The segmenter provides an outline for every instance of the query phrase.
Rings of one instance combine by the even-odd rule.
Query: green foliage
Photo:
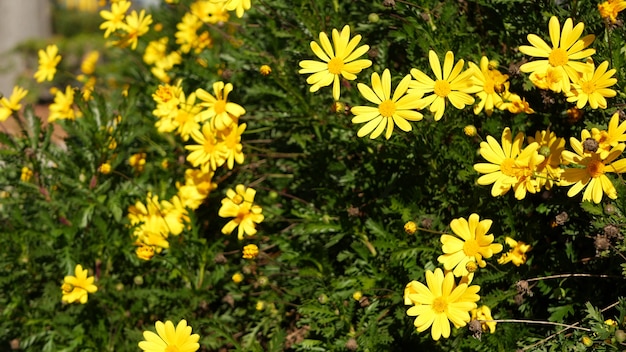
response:
[[[626,303],[620,295],[626,287],[625,241],[620,231],[626,223],[626,187],[621,176],[611,178],[619,197],[596,204],[567,196],[567,187],[556,187],[516,200],[512,192],[492,198],[490,186],[479,186],[474,165],[484,161],[477,150],[488,135],[499,141],[504,127],[531,135],[548,127],[564,139],[579,138],[582,128],[606,128],[609,117],[626,103],[622,86],[626,77],[624,28],[603,23],[595,3],[580,1],[394,1],[381,2],[322,0],[285,1],[252,0],[252,7],[240,20],[231,12],[228,22],[201,25],[212,37],[212,47],[181,54],[182,60],[168,72],[172,85],[179,80],[187,96],[200,87],[212,93],[212,84],[220,80],[235,86],[227,99],[245,107],[244,164],[217,170],[213,180],[217,185],[199,209],[191,212],[182,235],[169,237],[170,247],[147,261],[137,258],[128,207],[145,201],[147,192],[166,200],[175,195],[188,167],[186,143],[178,134],[157,132],[153,94],[162,84],[142,58],[149,42],[168,37],[167,52],[180,49],[176,41],[177,25],[194,1],[182,0],[150,9],[155,22],[135,51],[104,44],[101,32],[89,32],[102,18],[60,12],[55,21],[62,60],[55,82],[36,85],[30,76],[36,68],[36,52],[45,44],[33,41],[20,46],[30,72],[20,79],[31,92],[29,102],[49,100],[48,87],[79,86],[80,60],[89,49],[102,52],[94,75],[99,80],[91,100],[82,99],[78,90],[74,101],[80,118],[41,123],[48,111],[30,104],[12,117],[20,133],[0,132],[0,222],[0,350],[49,351],[136,351],[144,330],[154,331],[154,322],[185,319],[200,337],[201,351],[505,351],[618,350],[624,347]],[[482,55],[498,62],[500,72],[510,75],[511,91],[524,97],[536,113],[515,115],[498,109],[490,116],[447,106],[444,118],[435,122],[427,109],[408,133],[396,129],[390,140],[358,138],[349,108],[367,104],[356,84],[369,82],[370,74],[390,68],[394,87],[413,67],[430,74],[428,51],[432,49],[442,58],[447,50],[453,51],[456,59],[478,63]],[[533,246],[524,265],[498,264],[499,252],[476,272],[472,283],[480,286],[480,304],[488,305],[498,323],[495,333],[484,332],[478,340],[467,327],[453,328],[449,338],[433,341],[428,330],[418,334],[404,304],[404,288],[412,279],[425,283],[425,272],[440,267],[441,233],[451,233],[450,221],[476,213],[493,221],[490,231],[507,253],[506,236]],[[618,79],[608,110],[584,108],[582,121],[568,118],[567,110],[572,107],[561,95],[539,90],[516,68],[527,59],[518,49],[532,32],[547,40],[548,20],[551,16],[585,23],[585,34],[595,34],[596,64],[608,59]],[[342,80],[340,110],[335,109],[330,86],[311,94],[305,75],[298,74],[300,60],[315,58],[309,43],[346,25],[362,37],[373,65],[360,73],[355,81]],[[254,188],[265,217],[256,234],[241,241],[220,232],[228,220],[217,216],[222,197],[239,183]],[[82,264],[96,279],[97,290],[84,305],[61,303],[63,277],[72,274],[76,264]],[[243,245],[256,243],[262,252],[253,261],[241,258]],[[146,165],[141,171],[129,164],[130,157],[145,152]],[[61,145],[55,143],[55,125],[67,134]],[[462,128],[471,124],[477,128],[477,136],[467,137]],[[402,227],[411,220],[420,228],[408,235]],[[267,77],[259,73],[260,65],[269,65],[273,71]],[[31,179],[21,178],[24,166],[33,171]],[[103,163],[110,163],[111,173],[100,172]],[[244,280],[236,284],[231,276],[241,273]]]

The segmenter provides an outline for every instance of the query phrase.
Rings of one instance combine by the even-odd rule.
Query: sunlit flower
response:
[[[167,51],[167,44],[169,39],[168,37],[164,37],[157,40],[150,41],[146,47],[143,55],[143,59],[146,64],[151,65],[155,64],[156,62],[165,58]]]
[[[243,247],[243,256],[241,256],[245,259],[255,259],[259,252],[258,246],[254,244],[250,244]]]
[[[583,146],[583,142],[592,137],[587,130],[583,130],[581,134],[581,142],[572,136],[570,139],[570,145],[575,152],[572,152],[567,150],[563,151],[562,156],[564,163],[573,164],[562,173],[562,186],[573,185],[569,190],[567,194],[570,198],[574,196],[584,189],[582,200],[596,203],[600,203],[604,194],[613,199],[617,199],[617,192],[611,181],[606,175],[606,173],[622,173],[626,171],[626,159],[615,160],[622,154],[626,145],[622,144],[617,145],[611,149],[607,156],[603,158],[600,153],[586,150]]]
[[[528,102],[527,103],[525,99],[514,93],[506,92],[502,97],[504,102],[498,108],[502,110],[507,110],[513,114],[523,113],[528,114],[533,114],[534,110],[530,106]]]
[[[130,156],[128,160],[130,166],[137,172],[141,172],[145,169],[146,159],[146,153],[141,152],[143,153],[136,153]]]
[[[131,46],[132,51],[136,49],[138,42],[138,38],[142,36],[148,32],[150,24],[153,22],[151,14],[146,15],[145,10],[141,10],[139,14],[134,10],[127,16],[126,15],[125,21],[122,26],[122,29],[127,33],[117,44],[123,47]]]
[[[159,85],[156,92],[152,96],[154,100],[157,104],[156,109],[152,113],[156,116],[163,119],[172,119],[176,117],[181,99],[184,95],[181,85],[180,79],[175,85],[166,84],[164,85]]]
[[[49,111],[48,122],[52,122],[61,119],[68,119],[73,120],[76,116],[73,105],[74,103],[74,90],[71,86],[67,86],[65,92],[57,91],[54,98],[54,102],[49,106]]]
[[[234,283],[238,284],[243,281],[244,278],[242,273],[238,272],[234,274],[233,274],[231,279]]]
[[[490,333],[494,333],[496,329],[496,322],[490,320],[493,320],[491,313],[491,311],[489,307],[485,305],[471,310],[471,320],[476,320],[480,321],[482,330],[483,332],[490,331]]]
[[[69,275],[65,276],[63,284],[61,287],[63,296],[62,297],[62,302],[72,303],[77,302],[84,304],[88,301],[88,293],[94,293],[97,291],[97,287],[93,283],[95,279],[94,276],[88,277],[88,270],[84,269],[81,264],[77,264],[74,272],[74,276]]]
[[[445,234],[441,235],[441,241],[443,245],[442,250],[444,254],[438,257],[438,261],[443,264],[446,270],[453,270],[453,274],[458,277],[470,275],[467,269],[467,263],[471,261],[476,263],[481,267],[485,267],[486,263],[483,258],[489,258],[502,251],[502,245],[497,243],[493,243],[494,237],[492,234],[487,234],[492,224],[491,220],[485,219],[479,222],[479,215],[474,213],[470,215],[468,221],[464,218],[459,218],[451,221],[450,226],[456,236]]]
[[[197,114],[202,111],[202,107],[196,103],[196,94],[192,93],[187,96],[181,91],[178,99],[178,106],[175,110],[176,112],[168,116],[168,118],[162,118],[154,124],[160,132],[169,132],[174,131],[181,136],[183,141],[187,141],[194,130],[200,130],[200,125],[196,118]]]
[[[377,105],[377,107],[363,106],[356,106],[351,109],[352,113],[356,115],[352,120],[352,123],[367,123],[359,129],[357,136],[362,137],[371,133],[370,138],[372,139],[376,138],[384,132],[386,128],[385,138],[389,139],[393,131],[395,125],[405,132],[411,131],[412,127],[408,121],[418,121],[422,119],[422,114],[416,111],[418,108],[418,103],[421,96],[417,94],[406,94],[411,80],[411,75],[406,75],[398,85],[392,97],[391,90],[391,78],[389,70],[385,69],[382,75],[382,80],[378,73],[373,73],[371,78],[372,88],[362,83],[358,83],[357,88],[367,100]]]
[[[207,23],[216,24],[228,22],[229,16],[228,10],[224,6],[223,0],[219,4],[214,1],[194,1],[190,6],[190,12],[194,15],[201,21]]]
[[[40,83],[46,81],[52,81],[57,70],[56,67],[61,60],[61,56],[58,53],[58,47],[55,45],[48,45],[45,51],[43,50],[38,50],[39,62],[39,66],[37,71],[35,72],[34,77],[36,81]]]
[[[12,92],[11,96],[7,99],[7,97],[2,97],[0,100],[0,122],[4,121],[14,113],[22,109],[21,101],[28,93],[28,91],[18,86],[14,86]]]
[[[469,67],[474,70],[473,74],[475,86],[482,88],[476,94],[480,100],[478,104],[474,105],[474,113],[478,114],[484,109],[487,115],[489,116],[493,113],[494,107],[498,108],[503,102],[501,94],[507,91],[509,86],[508,76],[495,69],[490,68],[489,60],[485,55],[481,59],[479,68],[472,62],[468,63]]]
[[[145,341],[141,341],[138,345],[141,350],[148,352],[194,352],[198,350],[200,346],[198,342],[200,337],[198,334],[192,334],[192,328],[188,326],[186,320],[182,319],[175,328],[171,321],[166,321],[165,324],[160,321],[155,322],[156,333],[145,330],[143,334]]]
[[[257,192],[253,189],[240,184],[236,186],[235,190],[231,189],[227,190],[227,197],[222,200],[222,204],[218,212],[219,216],[225,218],[234,217],[222,229],[222,234],[229,234],[233,232],[236,227],[238,227],[238,239],[242,240],[245,234],[251,237],[257,233],[256,225],[264,220],[261,207],[254,204],[254,197]]]
[[[411,74],[415,80],[410,82],[409,89],[409,93],[413,93],[425,96],[419,101],[420,109],[430,105],[430,111],[434,113],[435,122],[441,119],[443,115],[448,101],[457,109],[462,109],[467,105],[474,104],[474,98],[467,93],[479,92],[483,88],[473,84],[472,77],[474,71],[470,69],[463,71],[464,60],[460,60],[454,65],[454,55],[450,50],[446,54],[442,68],[439,58],[433,50],[429,50],[429,60],[431,68],[435,76],[435,81],[421,71],[414,68],[410,70]]]
[[[431,337],[435,340],[439,340],[442,336],[447,339],[450,335],[450,321],[457,328],[465,326],[470,320],[469,312],[477,307],[476,302],[481,298],[477,293],[481,287],[475,285],[469,286],[465,283],[461,283],[456,287],[454,276],[451,272],[445,273],[438,267],[434,272],[427,270],[425,275],[427,286],[420,282],[414,281],[410,282],[405,290],[405,303],[413,304],[415,305],[407,310],[407,316],[417,316],[414,323],[418,332],[422,332],[431,327]]]
[[[211,120],[210,123],[216,130],[223,130],[235,123],[240,116],[246,113],[245,109],[238,104],[228,101],[228,95],[233,89],[233,85],[230,83],[225,84],[221,81],[213,83],[213,90],[215,97],[203,89],[197,89],[196,94],[199,99],[204,101],[199,105],[207,109],[198,114],[201,122]]]
[[[131,5],[131,1],[121,0],[115,2],[111,4],[111,11],[104,10],[100,11],[100,16],[106,21],[101,24],[99,28],[105,30],[104,38],[108,38],[110,34],[114,32],[118,29],[122,29],[124,25],[124,21],[125,15]]]
[[[99,58],[100,54],[97,50],[93,50],[93,51],[88,52],[81,63],[81,72],[86,75],[90,75],[94,73],[95,71],[95,67]]]
[[[539,144],[538,153],[545,157],[544,161],[535,165],[535,173],[537,185],[540,188],[551,189],[553,185],[558,185],[559,183],[560,176],[563,170],[560,166],[561,164],[561,154],[565,147],[565,139],[556,136],[556,134],[548,129],[543,131],[537,131],[534,137],[528,136],[528,142],[531,143],[536,142]]]
[[[226,156],[227,152],[224,145],[218,143],[216,133],[209,122],[202,125],[201,130],[195,129],[191,131],[191,137],[196,144],[190,144],[185,146],[185,149],[192,151],[187,155],[187,160],[195,167],[200,167],[204,172],[215,171],[220,166],[224,164],[226,160]]]
[[[263,65],[259,68],[259,72],[264,76],[268,76],[272,71],[271,67],[268,65]]]
[[[412,221],[409,221],[405,223],[404,227],[403,227],[405,232],[410,235],[412,235],[416,233],[418,228],[417,227],[416,223]]]
[[[214,174],[212,171],[208,172],[204,172],[200,169],[190,169],[185,170],[185,180],[184,184],[177,183],[178,192],[177,194],[180,199],[183,206],[193,210],[197,209],[204,201],[208,196],[211,191],[217,188],[217,186],[212,179]]]
[[[239,126],[232,124],[231,127],[217,132],[218,143],[223,145],[223,149],[225,153],[226,164],[229,170],[234,167],[234,163],[242,164],[244,160],[243,146],[241,142],[241,136],[248,125],[244,123]]]
[[[590,68],[585,63],[575,60],[580,60],[585,59],[595,53],[595,49],[585,49],[594,41],[595,37],[592,33],[579,40],[584,28],[584,23],[579,23],[574,27],[571,17],[566,20],[561,31],[560,25],[556,16],[551,16],[549,23],[549,31],[552,47],[549,46],[545,41],[535,34],[530,34],[526,37],[532,46],[525,45],[519,46],[519,51],[527,55],[546,59],[531,61],[520,66],[520,70],[525,73],[534,72],[546,72],[550,67],[555,68],[561,72],[561,90],[567,93],[570,89],[570,81],[576,82],[580,73],[588,72]]]
[[[562,81],[564,79],[570,79],[563,76],[562,70],[548,65],[546,71],[535,71],[530,74],[529,78],[531,81],[537,88],[545,90],[550,90],[556,92],[561,92],[563,88]]]
[[[300,61],[300,74],[312,74],[307,79],[307,83],[311,84],[310,91],[315,92],[324,87],[333,84],[333,98],[338,101],[340,97],[340,76],[348,80],[355,80],[358,73],[371,66],[372,62],[366,59],[356,60],[369,50],[369,45],[363,45],[357,48],[361,39],[361,35],[357,35],[350,39],[350,28],[347,24],[340,33],[335,29],[332,30],[332,36],[334,48],[325,32],[319,33],[320,44],[314,41],[310,43],[311,48],[317,57],[323,61],[306,60]]]
[[[595,139],[598,143],[598,150],[601,158],[606,158],[613,147],[614,147],[623,142],[626,142],[626,121],[619,123],[619,113],[615,112],[612,116],[609,122],[607,130],[601,130],[594,127],[591,131],[591,137]]]
[[[617,22],[617,15],[626,8],[626,1],[622,0],[609,0],[598,4],[598,10],[602,18],[609,21],[613,24]]]
[[[505,253],[497,260],[498,264],[505,264],[509,262],[513,263],[516,267],[526,263],[527,257],[526,253],[531,250],[531,246],[521,241],[517,241],[507,236],[505,239],[506,244],[511,248],[509,252]]]
[[[524,140],[524,134],[519,132],[513,140],[511,131],[507,126],[502,134],[501,145],[491,136],[487,136],[486,141],[481,142],[480,147],[480,155],[490,163],[478,163],[474,165],[474,169],[480,173],[486,174],[477,179],[477,183],[481,185],[486,185],[493,184],[491,193],[494,197],[506,194],[513,187],[516,199],[523,199],[527,192],[536,193],[539,188],[534,172],[536,165],[540,164],[544,161],[545,157],[537,152],[539,145],[537,142],[532,143],[522,149],[522,144]]]
[[[616,69],[607,70],[609,62],[604,60],[597,68],[593,69],[593,63],[588,64],[591,68],[591,71],[582,73],[580,78],[572,84],[571,89],[567,94],[567,102],[576,102],[576,107],[582,109],[588,103],[593,110],[598,108],[606,109],[607,105],[606,98],[610,98],[616,96],[616,91],[609,88],[617,83],[617,79],[612,76],[616,73]]]
[[[106,162],[104,163],[103,163],[99,166],[98,171],[103,174],[109,174],[111,171],[111,164],[107,162]]]
[[[244,17],[243,16],[245,10],[249,10],[251,7],[251,0],[225,0],[224,8],[229,11],[236,11],[236,14],[238,18]]]
[[[473,125],[466,125],[463,129],[464,134],[468,136],[469,137],[473,137],[477,134],[477,130],[475,126]]]
[[[146,261],[151,259],[154,255],[155,254],[155,250],[153,246],[147,245],[142,243],[136,250],[136,254],[139,259],[146,260]]]

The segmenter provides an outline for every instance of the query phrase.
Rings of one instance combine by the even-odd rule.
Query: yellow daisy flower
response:
[[[144,9],[138,14],[134,9],[127,17],[126,15],[125,21],[122,25],[122,29],[127,32],[125,36],[117,43],[120,47],[125,47],[130,46],[132,50],[136,49],[138,42],[138,38],[142,36],[148,32],[150,24],[153,22],[152,16],[150,14],[146,15]]]
[[[480,102],[474,106],[474,113],[478,114],[484,109],[487,115],[489,116],[493,113],[494,107],[498,108],[503,102],[501,94],[508,91],[509,84],[508,79],[508,75],[502,74],[498,70],[490,68],[488,57],[483,56],[480,62],[480,66],[476,66],[473,62],[469,62],[468,65],[473,71],[474,84],[481,89],[475,94],[480,98]]]
[[[466,105],[470,105],[474,103],[474,98],[468,94],[480,91],[482,87],[474,85],[472,80],[473,70],[469,69],[462,72],[464,64],[464,60],[460,60],[454,65],[454,55],[450,50],[446,54],[442,68],[437,54],[431,50],[429,52],[429,60],[431,68],[435,76],[436,80],[432,79],[421,71],[414,68],[410,72],[414,79],[409,85],[409,93],[420,95],[424,97],[420,100],[420,109],[430,105],[430,111],[434,113],[435,122],[441,119],[445,110],[447,100],[453,105],[456,109],[463,109]],[[427,93],[434,93],[425,97]]]
[[[569,190],[567,194],[569,197],[573,197],[584,189],[582,200],[596,203],[600,203],[604,194],[613,199],[617,199],[617,192],[611,181],[606,175],[606,173],[623,173],[626,169],[626,159],[615,160],[621,155],[624,150],[625,144],[619,144],[612,148],[604,159],[600,153],[586,150],[582,141],[586,142],[591,136],[587,130],[583,130],[581,134],[581,141],[573,137],[570,138],[570,144],[574,152],[564,150],[562,156],[565,163],[571,163],[582,167],[572,167],[565,169],[562,175],[562,186],[573,185]]]
[[[228,169],[232,170],[235,162],[242,164],[244,160],[243,146],[241,142],[241,136],[248,125],[244,123],[238,126],[236,125],[231,125],[231,127],[216,133],[220,144],[223,144],[224,148],[223,148],[226,152],[225,156]]]
[[[505,264],[511,261],[515,266],[519,266],[526,263],[527,257],[526,253],[531,250],[531,246],[521,241],[517,241],[507,236],[505,239],[506,244],[511,248],[508,252],[502,255],[498,260],[498,264]]]
[[[554,185],[558,185],[559,183],[560,176],[563,170],[560,166],[561,164],[561,154],[565,147],[565,139],[556,136],[556,134],[548,129],[543,131],[537,131],[534,137],[528,136],[528,142],[531,143],[536,142],[539,144],[538,153],[545,157],[544,161],[535,165],[535,173],[538,188],[544,187],[549,190]]]
[[[76,116],[73,106],[74,102],[74,90],[71,86],[67,86],[64,94],[61,90],[56,92],[53,103],[49,107],[49,111],[48,122],[52,122],[61,119],[69,119],[73,120]]]
[[[598,10],[602,18],[609,21],[614,24],[617,20],[617,15],[626,8],[626,1],[622,0],[609,0],[598,4]]]
[[[484,332],[490,331],[490,333],[494,333],[496,329],[496,322],[490,320],[494,320],[491,314],[491,311],[489,307],[485,305],[471,310],[471,320],[476,320],[480,321],[482,330]]]
[[[144,331],[143,335],[145,340],[138,343],[139,348],[143,351],[148,352],[179,351],[178,352],[196,352],[200,347],[198,342],[200,337],[198,334],[192,334],[192,328],[188,326],[186,320],[182,319],[175,328],[171,321],[162,322],[158,320],[155,325],[157,333],[149,331]]]
[[[28,91],[18,86],[14,86],[12,92],[11,96],[7,99],[5,96],[0,99],[0,122],[4,121],[10,117],[13,113],[18,111],[22,108],[21,101],[28,93]]]
[[[211,123],[216,130],[220,131],[230,127],[232,124],[236,124],[237,119],[246,112],[244,108],[237,104],[227,100],[229,94],[233,89],[233,85],[230,83],[225,84],[221,81],[213,83],[213,90],[215,97],[203,89],[197,89],[196,94],[199,99],[204,101],[199,105],[207,109],[198,114],[198,116],[201,122],[211,119]]]
[[[243,247],[243,253],[242,257],[245,259],[252,259],[256,258],[259,252],[258,246],[254,244],[250,244]]]
[[[259,205],[254,205],[254,197],[257,192],[253,189],[240,184],[236,186],[235,192],[231,189],[227,190],[227,197],[222,200],[222,204],[218,212],[219,216],[224,218],[233,217],[221,230],[223,234],[231,234],[237,226],[238,228],[238,239],[241,240],[244,238],[244,234],[251,236],[256,235],[256,225],[264,220],[264,216],[262,213],[262,209]]]
[[[594,70],[593,62],[588,64],[592,69],[588,72],[584,72],[579,79],[573,83],[570,91],[566,93],[568,102],[576,102],[576,108],[581,109],[588,103],[591,108],[595,109],[599,108],[603,109],[607,109],[607,102],[605,98],[610,98],[616,96],[616,91],[608,88],[617,83],[617,79],[612,76],[616,73],[615,68],[607,71],[608,65],[608,61],[604,61]]]
[[[216,133],[209,122],[202,125],[201,130],[197,129],[191,131],[191,137],[197,144],[186,145],[185,149],[192,151],[187,157],[187,160],[195,167],[200,166],[204,172],[214,171],[226,161],[226,151],[223,144],[219,144],[217,138]]]
[[[243,16],[245,10],[249,10],[251,7],[251,0],[225,0],[224,8],[229,11],[236,11],[236,14],[238,18],[244,17]]]
[[[45,50],[38,50],[39,66],[37,71],[35,72],[34,77],[36,81],[40,83],[46,81],[52,81],[56,72],[56,67],[61,60],[61,56],[58,53],[58,47],[55,45],[48,45]]]
[[[468,220],[461,218],[455,219],[451,221],[450,226],[456,236],[445,234],[441,235],[442,249],[444,254],[438,257],[438,261],[443,264],[446,270],[453,270],[453,274],[458,277],[465,276],[470,274],[466,267],[469,262],[474,262],[481,267],[485,267],[487,262],[482,258],[488,258],[502,251],[502,245],[497,243],[492,243],[495,237],[491,234],[487,234],[493,222],[487,219],[479,221],[479,215],[474,213],[469,216]]]
[[[372,88],[362,83],[357,84],[358,89],[365,98],[378,106],[377,107],[363,106],[356,106],[351,109],[352,113],[356,115],[352,120],[352,123],[361,123],[368,122],[356,133],[359,138],[371,133],[370,139],[377,138],[386,129],[385,138],[389,139],[393,131],[395,125],[405,132],[409,132],[412,128],[408,121],[418,121],[422,119],[422,114],[416,111],[418,107],[418,102],[421,96],[416,94],[406,94],[411,79],[411,75],[406,75],[398,85],[392,97],[391,94],[391,79],[389,70],[385,69],[382,75],[382,80],[378,73],[373,73],[371,78]]]
[[[340,97],[340,75],[347,80],[355,80],[358,73],[371,66],[372,62],[366,59],[356,60],[369,50],[369,45],[357,46],[361,39],[361,35],[357,35],[350,39],[350,28],[347,24],[340,33],[335,29],[332,30],[332,37],[334,45],[334,49],[327,35],[322,32],[319,35],[321,45],[314,41],[310,45],[313,51],[323,62],[311,60],[306,60],[300,61],[300,74],[312,74],[307,79],[307,83],[312,85],[309,90],[314,93],[323,87],[333,84],[333,98],[338,101]]]
[[[111,4],[111,11],[103,10],[99,12],[100,16],[106,21],[101,24],[99,28],[105,30],[104,38],[108,38],[110,34],[114,32],[118,29],[122,29],[124,25],[124,21],[125,15],[131,5],[131,2],[126,0],[121,0]]]
[[[589,67],[583,62],[575,61],[585,59],[595,53],[595,49],[585,49],[594,41],[595,36],[591,34],[579,39],[583,31],[584,27],[584,23],[579,23],[574,27],[571,17],[564,22],[562,32],[557,17],[552,16],[549,22],[549,31],[552,47],[549,46],[545,41],[535,34],[530,34],[526,37],[532,46],[524,45],[519,47],[520,52],[533,57],[546,58],[529,62],[520,66],[520,70],[525,73],[534,72],[546,72],[550,67],[555,68],[561,72],[561,90],[567,93],[570,89],[570,81],[577,82],[579,73],[589,72]]]
[[[619,123],[619,113],[615,112],[611,118],[607,130],[600,130],[594,127],[591,131],[591,137],[595,139],[598,143],[598,150],[601,158],[606,158],[612,148],[616,146],[622,142],[626,142],[626,121]]]
[[[437,268],[434,272],[427,270],[425,275],[427,286],[417,281],[410,282],[405,290],[405,303],[409,302],[415,305],[407,310],[407,315],[417,317],[414,322],[418,332],[422,332],[431,327],[431,337],[436,341],[442,337],[447,338],[451,335],[450,322],[457,328],[465,326],[470,320],[469,312],[477,307],[476,302],[481,298],[477,293],[481,288],[476,285],[469,286],[465,283],[461,283],[456,287],[453,274],[449,271],[445,276],[441,269]]]
[[[486,174],[477,179],[477,183],[481,185],[486,185],[493,184],[491,193],[494,197],[506,194],[513,187],[516,199],[524,199],[526,192],[535,193],[539,188],[534,173],[536,166],[543,162],[545,157],[537,153],[539,146],[537,142],[532,143],[522,149],[522,144],[524,140],[524,134],[519,132],[513,140],[511,131],[508,127],[502,133],[502,146],[491,136],[487,136],[486,141],[480,143],[480,154],[490,163],[478,163],[474,165],[474,169],[480,173]]]
[[[77,264],[74,272],[74,276],[69,275],[65,277],[61,288],[62,290],[62,302],[72,303],[77,302],[84,304],[88,301],[88,293],[94,293],[97,291],[97,287],[93,283],[95,279],[94,276],[88,277],[88,270],[84,269],[81,264]]]

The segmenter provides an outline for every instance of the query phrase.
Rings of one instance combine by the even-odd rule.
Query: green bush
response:
[[[7,92],[0,108],[19,124],[21,134],[1,132],[0,217],[2,224],[0,262],[0,348],[29,351],[136,351],[145,331],[155,331],[156,321],[186,321],[199,336],[200,351],[405,351],[409,350],[490,351],[618,350],[623,348],[626,306],[623,298],[626,249],[621,231],[626,207],[621,154],[626,135],[608,125],[613,115],[622,126],[623,118],[626,43],[621,13],[614,22],[602,17],[597,3],[578,1],[421,1],[256,0],[238,17],[233,0],[225,1],[167,1],[145,14],[152,20],[146,33],[128,19],[142,20],[141,9],[127,9],[125,24],[113,30],[103,45],[101,32],[71,37],[68,31],[57,43],[62,58],[53,82],[23,83],[32,93],[24,100],[34,101],[53,85],[50,113],[37,115],[32,105],[17,108]],[[449,100],[440,119],[416,96],[407,110],[419,109],[423,119],[409,122],[411,131],[396,128],[389,138],[357,137],[365,122],[352,123],[361,106],[379,107],[362,93],[372,85],[372,74],[389,70],[392,90],[415,69],[433,78],[431,49],[442,63],[449,50],[465,71],[488,57],[490,73],[508,76],[507,83],[494,90],[506,100],[490,113],[472,111],[479,98],[458,110]],[[583,154],[603,164],[598,173],[616,188],[616,197],[610,198],[610,185],[598,186],[602,201],[582,201],[584,191],[568,195],[571,185],[536,186],[547,179],[520,157],[515,170],[531,170],[520,183],[525,192],[492,190],[476,170],[492,137],[498,144],[506,127],[530,137],[548,129],[564,140],[562,149],[573,151],[570,138],[584,142],[584,130],[597,129],[596,148],[616,147],[614,166],[587,147]],[[488,305],[492,317],[480,315],[434,340],[429,325],[417,333],[412,306],[424,297],[404,293],[411,281],[427,284],[425,277],[442,269],[442,235],[457,233],[455,219],[471,219],[471,213],[493,221],[487,233],[494,235],[492,253],[470,259],[471,284],[480,286],[478,306]],[[594,34],[592,62],[597,66],[606,60],[617,81],[605,108],[577,107],[563,92],[539,88],[521,64],[538,60],[519,50],[537,35],[549,44],[548,23],[553,15],[562,28],[568,18],[585,25],[581,37]],[[310,44],[347,26],[368,47],[359,58],[372,61],[359,69],[354,80],[340,79],[340,100],[333,99],[333,83],[311,93],[306,74],[299,73],[303,59],[319,61]],[[237,158],[236,140],[211,156],[220,167],[188,158],[207,124],[218,141],[226,143],[231,129],[213,130],[221,117],[246,126],[241,137],[243,161]],[[84,303],[67,301],[73,286],[65,286],[78,263],[87,269],[97,288]],[[218,117],[220,110],[205,94],[214,95],[214,83],[233,84],[227,100],[246,109],[240,116]],[[589,169],[584,161],[568,163],[562,154],[555,162],[568,174]],[[556,150],[541,149],[525,138],[523,146],[539,163]],[[94,72],[81,66],[93,49],[99,52]],[[232,219],[249,222],[230,235],[221,232]],[[61,145],[51,142],[55,124],[68,134]],[[454,279],[456,288],[466,290],[468,277]],[[243,188],[256,190],[253,200],[244,196]],[[614,132],[613,146],[606,143],[606,131]],[[126,2],[120,0],[103,10],[112,11]],[[492,319],[498,323],[494,332],[485,330]],[[234,153],[231,166],[225,159],[226,150]],[[200,172],[206,179],[192,179],[190,172]],[[409,87],[417,90],[415,73]],[[59,29],[72,22],[58,20]]]

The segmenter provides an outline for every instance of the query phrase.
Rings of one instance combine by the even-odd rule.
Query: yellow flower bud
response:
[[[259,72],[264,76],[268,76],[272,71],[271,67],[268,65],[263,65],[259,68]]]
[[[416,233],[417,229],[417,225],[412,221],[408,221],[404,226],[404,230],[407,234],[412,235]]]
[[[472,137],[476,135],[477,131],[476,127],[473,125],[466,125],[463,130],[466,135],[470,137]]]
[[[362,297],[363,296],[361,291],[357,291],[353,293],[352,297],[357,301],[359,301]]]
[[[242,275],[239,271],[232,276],[232,281],[237,284],[238,284],[243,281],[243,273]]]

